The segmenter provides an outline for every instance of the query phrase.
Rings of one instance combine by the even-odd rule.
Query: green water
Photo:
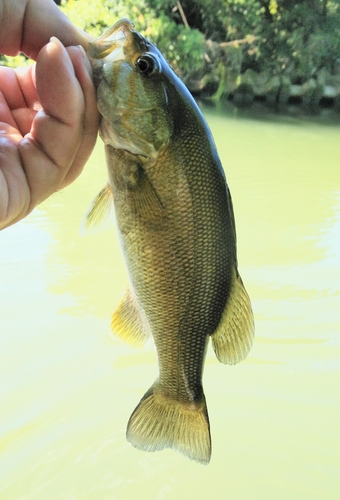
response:
[[[106,181],[102,145],[98,145],[81,178],[69,188],[55,195],[34,211],[27,219],[0,233],[1,280],[0,299],[1,356],[0,459],[0,500],[89,500],[174,499],[289,500],[339,499],[340,484],[340,153],[339,124],[295,117],[255,116],[204,110],[217,144],[233,197],[238,235],[239,268],[252,300],[256,323],[255,345],[246,361],[234,367],[220,365],[209,347],[204,375],[204,384],[210,416],[214,455],[208,467],[200,465],[171,450],[148,454],[135,449],[125,440],[126,423],[136,404],[157,376],[156,359],[151,342],[144,350],[135,350],[111,337],[109,323],[127,280],[114,228],[97,234],[79,235],[79,225],[90,202]]]

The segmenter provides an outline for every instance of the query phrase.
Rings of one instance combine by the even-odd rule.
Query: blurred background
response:
[[[248,104],[254,100],[274,104],[300,103],[308,108],[315,106],[340,108],[340,0],[211,0],[91,0],[56,0],[68,17],[78,26],[96,38],[108,27],[121,17],[128,17],[135,23],[141,33],[157,45],[173,68],[194,94],[211,98],[216,101],[223,99],[233,100],[237,105]],[[0,64],[14,65],[25,62],[25,56],[15,58],[0,56]]]
[[[212,461],[204,467],[171,450],[148,454],[135,449],[124,439],[127,421],[136,404],[157,376],[157,362],[152,343],[139,351],[111,337],[110,318],[126,286],[127,277],[114,225],[100,232],[81,235],[79,229],[88,206],[107,180],[103,147],[100,140],[80,179],[36,208],[29,217],[0,233],[0,398],[0,499],[5,500],[204,499],[211,494],[216,499],[337,500],[340,492],[340,306],[340,165],[340,124],[338,108],[340,43],[339,31],[340,1],[251,1],[239,0],[175,1],[155,0],[97,1],[70,0],[61,6],[74,23],[96,36],[119,17],[129,16],[141,32],[157,43],[198,100],[214,136],[233,199],[238,239],[239,269],[252,301],[256,326],[255,343],[246,361],[233,367],[219,364],[209,346],[203,380],[209,411],[213,445]],[[20,59],[2,58],[2,64],[25,63],[23,55]]]

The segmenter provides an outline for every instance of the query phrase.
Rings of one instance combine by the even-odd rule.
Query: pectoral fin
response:
[[[142,217],[147,219],[150,217],[161,217],[164,213],[164,208],[160,199],[154,187],[147,176],[142,166],[135,162],[134,163],[126,164],[123,176],[128,194],[129,199],[133,205],[135,213],[142,215]]]
[[[212,342],[215,353],[220,362],[230,364],[235,364],[245,359],[252,345],[254,333],[254,323],[252,310],[250,300],[240,277],[235,269],[233,272],[233,281],[230,295],[219,324],[216,330],[212,335]]]
[[[136,303],[132,296],[130,289],[128,289],[125,293],[117,309],[112,317],[111,324],[111,328],[115,336],[122,339],[124,341],[139,347],[143,346],[148,336],[148,332],[147,327],[141,316]]]
[[[110,215],[113,210],[113,198],[112,191],[108,183],[99,193],[93,201],[90,206],[84,218],[81,228],[81,232],[88,232],[89,229],[93,229],[95,226],[99,229],[104,227],[108,220]]]

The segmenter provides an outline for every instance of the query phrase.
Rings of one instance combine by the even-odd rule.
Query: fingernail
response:
[[[62,49],[63,50],[65,50],[65,48],[61,41],[56,37],[54,36],[53,35],[50,39],[49,43],[53,44],[53,45],[58,47]]]
[[[82,55],[84,58],[85,59],[86,57],[87,59],[86,54],[84,47],[81,45],[77,45],[77,47],[80,51]]]
[[[81,45],[77,45],[76,47],[78,48],[82,56],[82,57],[85,67],[92,78],[92,70],[90,62],[87,54],[83,46]]]
[[[56,56],[54,55],[59,54],[59,56],[71,71],[73,71],[73,65],[68,53],[68,52],[65,47],[62,43],[57,37],[53,36],[52,36],[49,43],[47,47],[47,52],[50,52],[51,56]]]
[[[62,44],[58,38],[54,36],[52,36],[49,41],[51,43],[55,43],[59,45],[63,45]]]

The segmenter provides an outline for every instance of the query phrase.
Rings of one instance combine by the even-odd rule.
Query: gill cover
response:
[[[173,129],[173,118],[168,96],[167,81],[162,72],[162,56],[156,47],[147,41],[137,32],[133,29],[133,25],[129,20],[124,19],[119,21],[102,35],[99,39],[89,44],[88,53],[93,67],[95,82],[97,86],[97,98],[99,110],[102,116],[101,131],[101,137],[106,145],[110,145],[116,149],[124,149],[132,154],[154,159],[169,143]]]

